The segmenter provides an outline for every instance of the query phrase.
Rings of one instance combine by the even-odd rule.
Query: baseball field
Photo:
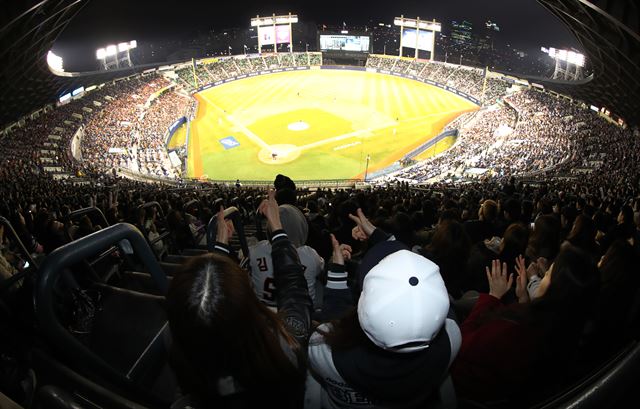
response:
[[[285,174],[295,180],[321,180],[361,178],[391,165],[413,149],[439,134],[445,125],[464,113],[479,109],[476,105],[454,94],[433,86],[395,76],[366,72],[339,70],[310,70],[277,73],[252,77],[216,86],[195,95],[199,104],[196,116],[190,125],[188,153],[188,177],[216,180],[273,180],[278,173]],[[436,149],[430,149],[432,155],[447,148],[446,144],[439,143]]]

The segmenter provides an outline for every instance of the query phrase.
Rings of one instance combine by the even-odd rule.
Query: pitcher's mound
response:
[[[288,125],[288,129],[292,131],[302,131],[306,130],[310,128],[309,124],[303,121],[298,121],[292,123]]]
[[[296,145],[286,144],[279,145],[272,145],[269,149],[263,148],[259,153],[259,157],[260,161],[266,164],[278,165],[288,163],[293,161],[299,157],[301,153],[300,149]]]

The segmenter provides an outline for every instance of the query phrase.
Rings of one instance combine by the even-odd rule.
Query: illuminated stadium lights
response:
[[[47,55],[47,61],[48,65],[52,71],[64,71],[63,66],[63,59],[60,57],[56,55],[51,51],[49,51]]]
[[[274,52],[277,53],[277,48],[278,44],[288,43],[288,48],[291,53],[293,50],[292,41],[292,24],[297,23],[298,21],[298,16],[290,13],[287,15],[276,16],[275,14],[269,17],[260,17],[259,15],[251,19],[251,27],[258,27],[258,52],[262,54],[262,45],[272,45],[274,48]]]
[[[128,51],[137,47],[137,43],[134,39],[134,41],[119,43],[118,46],[118,52],[123,52]]]
[[[415,58],[417,59],[419,55],[419,50],[424,50],[430,52],[430,60],[433,61],[435,57],[435,33],[441,31],[441,24],[434,19],[433,21],[426,21],[422,20],[418,17],[415,19],[409,19],[402,16],[394,18],[394,25],[401,27],[400,38],[399,56],[402,57],[403,47],[415,48]]]
[[[559,50],[551,47],[549,48],[541,47],[541,51],[548,55],[556,61],[556,64],[553,76],[554,79],[577,80],[583,78],[582,70],[585,65],[586,60],[585,55],[569,50]]]
[[[111,45],[106,47],[106,56],[108,57],[113,56],[117,54],[117,48],[115,45]]]
[[[133,65],[131,61],[130,50],[137,48],[137,40],[133,40],[128,42],[122,42],[116,45],[108,45],[107,47],[96,50],[96,58],[102,62],[102,69],[107,70],[116,68],[129,67]]]
[[[577,53],[573,51],[563,50],[559,50],[552,48],[547,49],[543,47],[540,49],[551,57],[555,59],[560,59],[561,61],[565,61],[571,64],[578,65],[576,66],[584,67],[585,61],[585,57],[583,54]]]

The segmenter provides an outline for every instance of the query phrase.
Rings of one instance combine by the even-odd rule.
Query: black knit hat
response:
[[[278,174],[275,179],[274,182],[274,186],[276,190],[276,191],[284,189],[290,189],[295,191],[296,187],[295,183],[288,177],[284,175],[280,174]]]

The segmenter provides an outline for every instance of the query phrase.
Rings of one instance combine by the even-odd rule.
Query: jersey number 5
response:
[[[273,281],[274,281],[272,277],[268,277],[264,280],[263,293],[263,298],[268,301],[275,301],[274,293],[275,291],[275,286]]]

